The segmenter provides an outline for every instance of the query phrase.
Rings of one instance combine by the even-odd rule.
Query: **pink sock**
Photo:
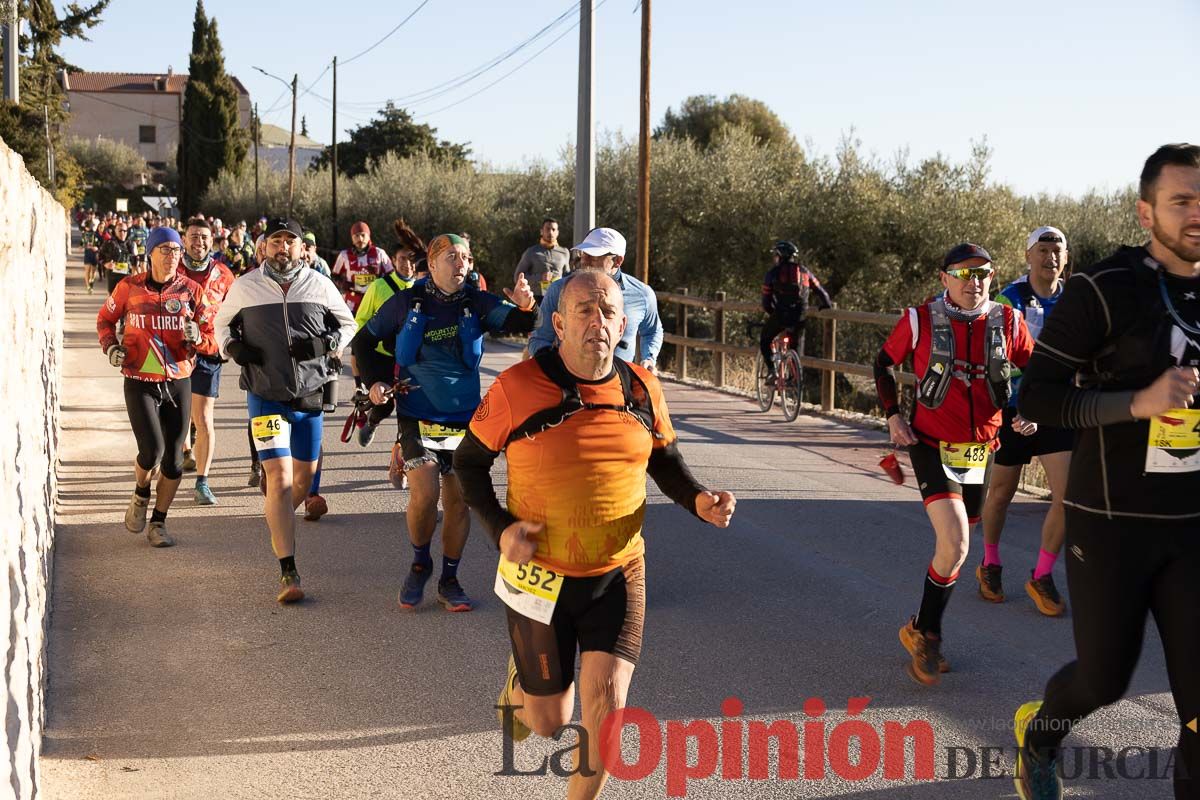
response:
[[[985,543],[984,547],[985,551],[983,562],[985,566],[1000,566],[1002,563],[1000,557],[998,544],[989,544]]]
[[[1040,548],[1037,564],[1034,573],[1034,579],[1040,579],[1051,573],[1053,567],[1057,559],[1057,554],[1049,552]]]

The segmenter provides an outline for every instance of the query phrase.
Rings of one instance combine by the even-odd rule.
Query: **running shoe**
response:
[[[149,502],[149,498],[143,498],[139,496],[135,492],[132,496],[125,515],[125,526],[127,530],[133,533],[140,533],[145,529]]]
[[[191,472],[195,471],[197,465],[191,450],[185,450],[183,454],[182,468],[184,472]]]
[[[305,499],[304,504],[305,510],[304,519],[310,521],[317,521],[328,512],[328,504],[320,494],[311,495]]]
[[[431,576],[431,566],[422,564],[414,563],[402,586],[399,594],[398,603],[402,608],[411,609],[420,604],[422,598],[425,585]]]
[[[256,461],[251,463],[249,478],[248,476],[247,487],[259,487],[261,480],[260,463]]]
[[[1014,731],[1018,747],[1017,761],[1014,778],[1015,787],[1021,800],[1060,800],[1063,796],[1063,786],[1057,771],[1057,759],[1052,757],[1039,758],[1026,744],[1026,735],[1030,724],[1042,706],[1042,701],[1030,701],[1019,707],[1014,718]]]
[[[1039,612],[1044,615],[1054,617],[1062,615],[1066,611],[1066,606],[1054,583],[1052,574],[1048,574],[1039,579],[1033,577],[1031,571],[1031,579],[1025,583],[1026,592],[1034,602]]]
[[[301,580],[297,571],[293,569],[283,574],[280,579],[280,590],[277,596],[277,602],[286,604],[298,602],[304,598],[304,593],[301,587]]]
[[[1005,601],[1001,578],[1002,565],[987,565],[981,562],[975,573],[979,586],[979,593],[982,598],[993,603],[1000,603]]]
[[[912,679],[924,685],[930,686],[936,684],[940,679],[941,666],[940,637],[924,634],[915,628],[916,620],[915,614],[899,631],[899,637],[902,644],[911,657],[911,661],[906,667],[906,671]]]
[[[372,423],[369,419],[358,429],[357,436],[358,443],[363,447],[370,445],[373,440],[379,423]]]
[[[507,667],[507,673],[504,686],[497,700],[497,717],[503,727],[507,721],[511,721],[506,733],[513,741],[518,742],[522,741],[530,735],[531,729],[518,719],[515,713],[510,711],[506,720],[505,709],[512,706],[511,693],[517,678],[517,672],[514,658],[510,652]]]
[[[464,612],[472,610],[473,602],[465,593],[456,577],[445,579],[439,579],[437,591],[437,599],[448,612]]]
[[[160,521],[151,521],[146,533],[149,543],[154,547],[172,547],[175,543],[173,539],[167,532],[165,528],[165,523]]]
[[[208,506],[216,505],[217,501],[211,489],[207,483],[200,483],[195,486],[194,491],[194,500],[197,505]]]
[[[87,294],[91,295],[94,291],[92,283],[88,283],[87,286]]]

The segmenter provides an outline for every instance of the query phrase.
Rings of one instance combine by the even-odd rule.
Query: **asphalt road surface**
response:
[[[58,531],[53,578],[47,721],[41,763],[44,796],[51,798],[520,798],[564,796],[564,777],[503,774],[505,751],[493,706],[504,675],[507,643],[502,605],[491,590],[497,556],[477,524],[460,569],[461,582],[479,603],[471,614],[446,614],[431,596],[414,613],[398,610],[395,596],[411,558],[404,521],[406,494],[390,488],[385,471],[395,423],[386,422],[369,449],[338,441],[346,404],[326,422],[323,492],[332,512],[318,523],[298,521],[298,565],[310,598],[296,608],[276,605],[277,563],[271,553],[258,490],[247,488],[246,411],[235,364],[227,366],[217,407],[217,453],[210,480],[220,505],[197,508],[186,476],[168,522],[178,546],[158,551],[122,527],[134,451],[118,378],[95,344],[94,313],[104,298],[82,294],[73,270],[68,298]],[[659,722],[624,738],[624,759],[650,772],[639,780],[610,780],[604,798],[658,798],[683,788],[689,798],[1013,798],[1011,713],[1073,655],[1069,619],[1043,619],[1021,589],[1034,560],[1045,503],[1020,497],[1012,509],[1003,549],[1009,602],[994,606],[979,599],[972,573],[982,548],[979,532],[946,618],[944,650],[954,669],[933,689],[909,680],[896,630],[917,607],[933,538],[912,480],[897,488],[876,467],[884,436],[809,414],[790,424],[740,398],[668,383],[667,396],[683,452],[701,482],[739,497],[732,527],[717,531],[666,500],[651,483],[646,521],[648,600],[645,647],[628,699]],[[1170,798],[1170,781],[1161,779],[1177,729],[1158,638],[1149,625],[1143,659],[1126,700],[1089,718],[1068,741],[1080,759],[1069,797]],[[767,779],[749,777],[747,734],[752,722],[798,731],[799,778],[784,779],[773,747],[766,759]],[[532,738],[514,748],[511,771],[529,772],[576,741],[570,731],[560,742]],[[485,380],[516,361],[516,349],[488,342]],[[1141,747],[1120,764],[1123,774],[1160,776],[1104,779],[1106,753]],[[888,722],[906,724],[923,746],[904,745]],[[878,741],[903,776],[887,775]],[[743,704],[726,718],[721,703],[732,696]],[[914,768],[932,765],[934,779],[914,779]],[[1060,562],[1055,579],[1066,590]]]

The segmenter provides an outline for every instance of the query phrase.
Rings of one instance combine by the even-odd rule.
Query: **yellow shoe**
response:
[[[511,692],[517,677],[517,672],[514,658],[510,652],[507,668],[507,674],[504,686],[497,700],[497,717],[503,727],[507,720],[511,720],[511,726],[507,732],[514,742],[524,741],[531,734],[531,729],[522,722],[516,715],[514,710],[509,712],[506,719],[505,708],[512,706],[511,697]]]
[[[1057,773],[1056,759],[1050,758],[1041,759],[1026,747],[1026,735],[1029,726],[1044,703],[1040,700],[1027,702],[1020,706],[1014,716],[1014,732],[1017,743],[1017,761],[1014,776],[1014,784],[1020,800],[1061,800],[1063,796],[1063,788],[1061,780]]]

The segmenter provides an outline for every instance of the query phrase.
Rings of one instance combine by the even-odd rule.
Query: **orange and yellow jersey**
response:
[[[647,466],[653,448],[667,448],[676,438],[660,383],[641,366],[629,365],[647,388],[653,409],[654,437],[634,415],[617,409],[583,409],[558,424],[532,436],[507,441],[512,432],[535,413],[561,404],[562,391],[532,358],[504,371],[490,387],[470,423],[470,430],[485,447],[496,452],[505,451],[508,467],[507,506],[509,513],[522,520],[545,522],[533,561],[567,576],[584,577],[599,575],[628,564],[645,553],[641,532],[645,512]],[[615,371],[603,380],[577,382],[582,403],[623,406],[625,400],[620,379]]]

